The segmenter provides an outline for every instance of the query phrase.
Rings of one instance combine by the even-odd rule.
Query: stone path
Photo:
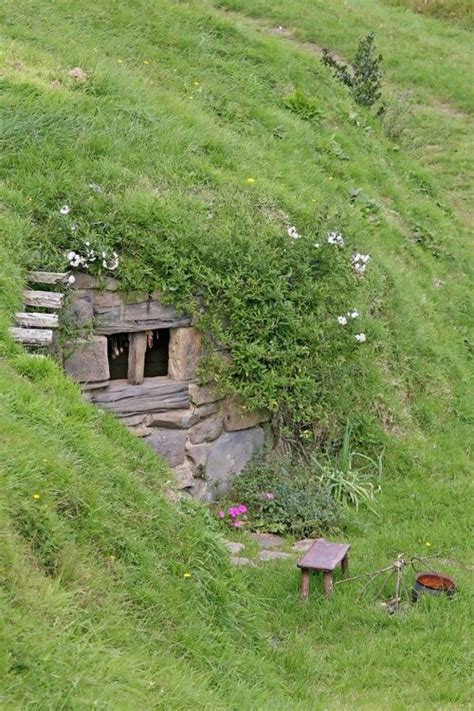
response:
[[[292,551],[288,552],[281,550],[275,550],[282,547],[286,541],[284,537],[275,534],[263,533],[250,533],[250,538],[257,544],[260,549],[255,560],[248,557],[243,557],[239,554],[245,547],[244,543],[233,541],[224,541],[230,553],[230,560],[231,564],[237,567],[247,566],[254,567],[259,562],[278,560],[294,559],[296,554],[300,555],[308,550],[315,539],[303,539],[296,542],[292,547]]]

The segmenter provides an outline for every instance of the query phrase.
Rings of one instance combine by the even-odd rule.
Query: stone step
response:
[[[70,272],[63,273],[53,272],[35,271],[31,271],[28,275],[28,280],[30,283],[45,284],[53,285],[58,284],[65,284],[69,282]]]
[[[63,306],[64,296],[62,293],[39,291],[27,289],[23,291],[23,298],[25,305],[42,308],[59,309]]]
[[[9,332],[14,340],[25,345],[36,346],[46,346],[51,344],[53,339],[53,332],[51,329],[37,328],[32,329],[28,328],[14,327],[10,327]]]
[[[38,313],[34,312],[30,313],[24,312],[19,312],[15,314],[17,326],[24,328],[52,328],[50,329],[58,328],[59,322],[58,314],[42,313]]]

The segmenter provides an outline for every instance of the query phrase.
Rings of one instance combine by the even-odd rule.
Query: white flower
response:
[[[296,226],[290,226],[292,227],[288,228],[288,234],[291,238],[296,239],[300,239],[301,236],[300,236],[295,227]]]
[[[68,261],[70,261],[77,256],[75,251],[70,251],[66,253],[66,257]]]
[[[314,243],[314,247],[316,248],[320,248],[321,244],[319,243]]]
[[[357,274],[362,274],[364,273],[369,262],[371,258],[368,254],[357,253],[352,255],[351,260],[352,265]]]
[[[75,282],[75,277],[72,275],[70,275],[67,280],[67,284],[70,285],[74,284]]]
[[[337,319],[338,323],[341,325],[346,325],[347,323],[347,317],[345,316],[339,316]]]
[[[355,337],[358,342],[362,343],[366,341],[366,334],[364,333],[358,333],[360,334],[356,334]]]
[[[343,247],[344,245],[344,240],[342,234],[336,231],[331,231],[333,232],[328,233],[326,237],[328,243],[339,247]]]
[[[61,215],[65,216],[69,214],[70,210],[69,206],[65,205],[61,207],[60,211],[59,211]]]
[[[73,222],[70,226],[71,231],[74,232],[78,229],[78,224],[77,222]]]
[[[109,260],[106,265],[106,268],[110,270],[116,270],[119,264],[119,258],[117,253],[113,251],[112,256]]]
[[[357,309],[353,309],[352,311],[348,312],[348,316],[350,316],[350,318],[355,319],[359,317],[360,315],[360,314]]]
[[[107,268],[107,260],[105,259],[103,259],[102,262],[103,267],[106,268]]]
[[[94,182],[90,182],[92,183],[89,183],[89,188],[95,192],[102,192],[103,190],[102,186]]]

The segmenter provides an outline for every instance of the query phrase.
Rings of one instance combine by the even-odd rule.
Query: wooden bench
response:
[[[337,565],[341,564],[342,571],[343,575],[347,574],[349,565],[348,552],[350,548],[350,544],[331,543],[322,538],[316,540],[297,564],[300,569],[302,574],[301,591],[301,599],[306,600],[309,595],[309,578],[310,572],[323,572],[324,587],[327,598],[331,598],[333,590],[333,572]]]

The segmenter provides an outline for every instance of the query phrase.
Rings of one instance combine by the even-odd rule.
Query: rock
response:
[[[264,561],[286,559],[291,558],[291,554],[279,551],[262,550],[259,554],[259,560]]]
[[[151,423],[151,416],[147,414],[142,414],[138,415],[134,415],[126,417],[121,418],[121,422],[128,427],[135,427],[141,425],[149,426]]]
[[[82,382],[81,387],[83,391],[87,391],[99,389],[107,387],[109,383],[109,380],[103,380],[105,381],[101,381],[90,383],[83,383]]]
[[[248,429],[257,425],[270,419],[270,413],[262,410],[250,411],[243,409],[235,398],[228,398],[223,405],[224,427],[226,431],[234,431]]]
[[[236,555],[237,554],[244,548],[244,544],[239,542],[227,541],[224,542],[224,543],[226,547],[230,551],[232,555]]]
[[[99,292],[95,293],[93,298],[94,306],[98,308],[107,308],[111,307],[120,306],[123,302],[121,295],[115,292]]]
[[[192,461],[195,466],[199,468],[204,469],[207,461],[210,447],[207,443],[202,444],[190,445],[189,442],[186,446],[186,456]]]
[[[292,547],[294,551],[301,552],[306,552],[311,546],[315,541],[315,539],[303,539],[294,543],[293,547]]]
[[[195,328],[172,328],[170,332],[169,355],[168,373],[170,378],[180,381],[188,381],[195,378],[200,357],[201,341],[200,333]]]
[[[194,383],[189,385],[189,391],[191,402],[196,405],[201,405],[216,402],[223,399],[223,397],[216,394],[215,389],[211,386],[201,386]]]
[[[195,412],[189,409],[183,409],[179,410],[172,410],[167,412],[157,413],[151,413],[150,418],[151,424],[155,426],[172,429],[187,429],[199,421],[199,415]]]
[[[84,273],[79,272],[74,275],[75,279],[74,285],[75,289],[96,289],[110,291],[116,291],[119,286],[118,280],[113,278],[101,278]]]
[[[276,547],[284,544],[285,540],[283,537],[275,534],[267,533],[251,533],[250,535],[253,540],[262,548],[266,549]]]
[[[152,433],[145,440],[155,451],[166,459],[171,467],[177,467],[185,462],[185,450],[186,436],[185,432],[178,430],[154,429]]]
[[[230,559],[231,564],[237,567],[246,566],[254,567],[255,563],[248,558],[244,557],[241,557],[231,556]]]
[[[200,406],[194,408],[194,412],[198,415],[199,419],[202,419],[211,415],[216,414],[219,410],[219,402],[210,403]]]
[[[204,495],[205,501],[213,500],[227,493],[230,488],[234,476],[240,473],[253,457],[262,450],[264,441],[263,430],[259,428],[236,432],[223,433],[211,446],[205,470],[205,477],[208,482],[208,487]]]
[[[203,442],[215,441],[223,431],[223,423],[221,417],[210,417],[194,425],[188,432],[189,441],[194,444],[199,444]]]
[[[86,291],[73,291],[70,302],[65,310],[65,318],[66,322],[71,324],[72,327],[77,328],[81,328],[92,323],[93,317],[93,298],[92,294]]]
[[[132,427],[129,426],[129,431],[136,436],[142,438],[150,435],[153,431],[154,430],[148,427],[144,424],[141,424],[136,426]]]
[[[74,380],[81,383],[99,382],[108,381],[110,376],[107,349],[107,338],[100,336],[93,336],[90,340],[80,339],[66,347],[68,354],[65,358],[64,365],[65,372]]]
[[[177,484],[179,489],[188,488],[194,484],[193,468],[189,461],[185,461],[184,463],[174,468],[173,472],[177,480]]]

